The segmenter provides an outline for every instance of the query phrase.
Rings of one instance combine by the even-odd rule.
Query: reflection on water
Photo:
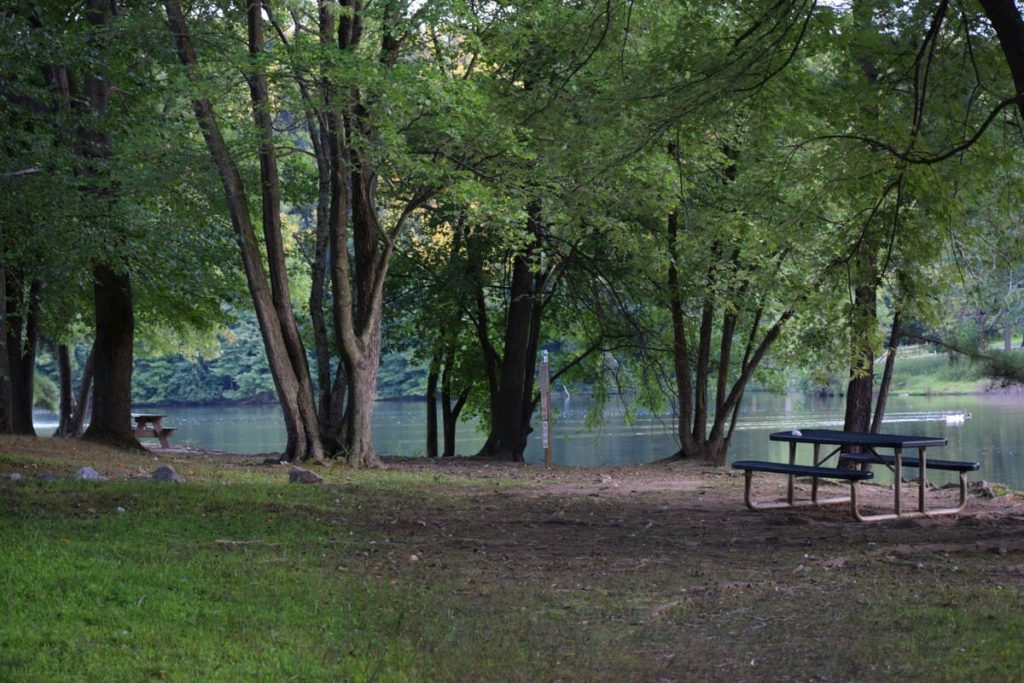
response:
[[[923,397],[890,397],[885,431],[948,438],[949,446],[930,452],[933,457],[980,460],[982,472],[972,476],[1024,489],[1024,394],[1017,392],[996,395]],[[677,451],[673,416],[639,412],[628,425],[624,405],[614,402],[606,408],[604,424],[591,431],[583,427],[590,404],[583,399],[560,400],[555,396],[556,419],[551,432],[555,464],[582,466],[618,465],[654,461]],[[270,406],[257,407],[234,407],[164,408],[165,424],[178,428],[172,441],[204,448],[239,453],[280,453],[286,439],[278,407]],[[741,420],[734,435],[731,458],[785,459],[787,445],[768,441],[768,433],[785,429],[819,427],[836,429],[842,425],[844,406],[842,399],[750,393],[745,399]],[[421,402],[379,402],[375,410],[374,437],[378,452],[416,456],[425,454],[425,404]],[[474,454],[483,444],[484,436],[472,424],[460,424],[457,453]],[[525,456],[530,463],[543,461],[538,430],[531,436]],[[51,433],[56,424],[51,416],[36,416],[40,434]],[[970,413],[971,417],[960,423],[947,415]],[[887,473],[879,472],[875,478],[885,482]]]

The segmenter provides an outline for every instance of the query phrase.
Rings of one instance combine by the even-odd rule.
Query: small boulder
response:
[[[73,477],[75,480],[92,481],[104,481],[107,479],[91,467],[82,467],[77,471]]]
[[[967,487],[976,495],[985,499],[993,499],[997,497],[997,494],[990,483],[983,481],[971,482]]]
[[[16,472],[13,472],[8,475],[8,479],[13,482],[20,482],[23,478],[21,474]]]
[[[160,465],[153,473],[150,479],[151,481],[160,482],[166,482],[182,484],[186,482],[176,471],[171,465]]]
[[[290,469],[289,480],[291,483],[312,484],[323,482],[323,477],[314,472],[295,466]]]

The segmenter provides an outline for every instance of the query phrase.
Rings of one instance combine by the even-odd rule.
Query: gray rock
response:
[[[75,474],[73,478],[77,480],[92,481],[104,481],[107,479],[91,467],[81,467]]]
[[[988,482],[981,480],[983,481],[973,482],[969,483],[968,488],[977,496],[987,499],[993,499],[998,496],[992,486]]]
[[[311,484],[323,482],[323,477],[314,472],[295,466],[290,469],[289,480],[292,483]]]
[[[21,474],[16,472],[8,474],[8,479],[13,482],[20,482],[23,478]]]
[[[162,465],[153,472],[150,480],[158,482],[185,483],[185,481],[176,471],[171,465]]]

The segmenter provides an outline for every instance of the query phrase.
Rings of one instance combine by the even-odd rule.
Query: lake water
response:
[[[885,428],[886,432],[945,437],[950,445],[929,451],[931,457],[978,460],[983,468],[971,477],[1004,483],[1018,489],[1024,489],[1024,392],[989,395],[925,397],[890,397]],[[583,424],[589,405],[585,399],[559,400],[553,400],[557,418],[552,430],[553,459],[556,464],[582,466],[621,465],[654,461],[677,451],[672,416],[641,413],[628,425],[621,404],[608,405],[602,426],[588,431]],[[173,442],[202,448],[249,454],[281,452],[286,437],[278,408],[264,407],[166,407],[158,410],[166,414],[165,425],[176,427]],[[844,408],[843,399],[751,393],[745,398],[741,419],[734,436],[731,458],[785,460],[787,445],[768,441],[768,433],[793,428],[841,428]],[[413,456],[425,454],[425,402],[379,402],[375,409],[374,439],[377,452]],[[471,424],[459,424],[457,453],[469,455],[478,451],[486,437]],[[526,452],[527,462],[543,461],[538,421]],[[53,431],[54,417],[39,415],[36,424],[41,436]],[[960,425],[946,420],[945,413],[966,412],[972,415]],[[886,472],[878,472],[876,479],[885,481]],[[946,473],[936,473],[936,482]],[[154,412],[151,407],[138,412]]]

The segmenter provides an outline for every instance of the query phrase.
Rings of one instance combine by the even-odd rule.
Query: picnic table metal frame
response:
[[[814,466],[819,467],[834,457],[842,458],[842,450],[856,446],[873,456],[873,464],[883,464],[894,472],[894,504],[892,513],[864,515],[858,510],[856,498],[856,482],[851,482],[852,514],[858,522],[878,521],[902,518],[956,514],[963,510],[966,503],[966,471],[960,471],[960,499],[957,507],[928,510],[926,506],[925,494],[927,487],[927,448],[946,446],[946,438],[887,434],[875,434],[822,429],[810,429],[777,432],[770,435],[769,440],[789,443],[789,464],[795,466],[797,445],[802,443],[811,444],[813,449]],[[918,504],[916,510],[904,510],[901,492],[903,477],[903,449],[916,448],[918,452]],[[818,477],[812,477],[811,504],[823,504],[848,501],[839,499],[818,500]],[[778,504],[778,508],[793,506],[794,475],[788,475],[787,502]],[[892,461],[878,453],[876,449],[892,449],[894,454]],[[822,458],[821,451],[823,445],[836,447]]]

